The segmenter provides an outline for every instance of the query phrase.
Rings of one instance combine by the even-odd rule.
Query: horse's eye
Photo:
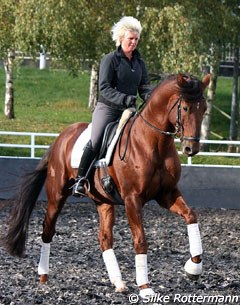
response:
[[[188,111],[188,107],[184,106],[183,109],[186,113]]]

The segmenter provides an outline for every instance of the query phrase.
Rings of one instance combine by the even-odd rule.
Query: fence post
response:
[[[33,134],[31,134],[31,158],[35,158],[35,135]]]

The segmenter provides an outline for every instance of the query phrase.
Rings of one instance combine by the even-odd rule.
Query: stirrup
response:
[[[82,177],[78,179],[76,183],[72,186],[72,195],[76,197],[87,197],[86,192],[85,194],[85,190],[84,192],[79,191],[78,188],[80,183],[81,183],[83,188],[84,188],[84,185],[86,182],[87,186],[88,193],[90,190],[90,185],[89,181],[86,177]]]

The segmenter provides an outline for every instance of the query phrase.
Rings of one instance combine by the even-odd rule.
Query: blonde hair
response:
[[[139,35],[140,36],[142,29],[141,23],[135,18],[131,16],[125,16],[121,18],[120,21],[113,25],[112,30],[111,28],[112,38],[114,42],[115,40],[116,46],[119,46],[120,45],[120,41],[124,36],[127,31],[133,32],[137,32]]]

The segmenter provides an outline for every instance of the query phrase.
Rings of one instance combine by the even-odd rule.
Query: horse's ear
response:
[[[188,83],[187,80],[186,75],[182,74],[178,74],[177,77],[177,81],[179,86],[182,87],[186,87]]]
[[[209,85],[211,77],[211,74],[208,74],[204,76],[202,80],[203,88],[204,91],[205,89],[208,85]]]

